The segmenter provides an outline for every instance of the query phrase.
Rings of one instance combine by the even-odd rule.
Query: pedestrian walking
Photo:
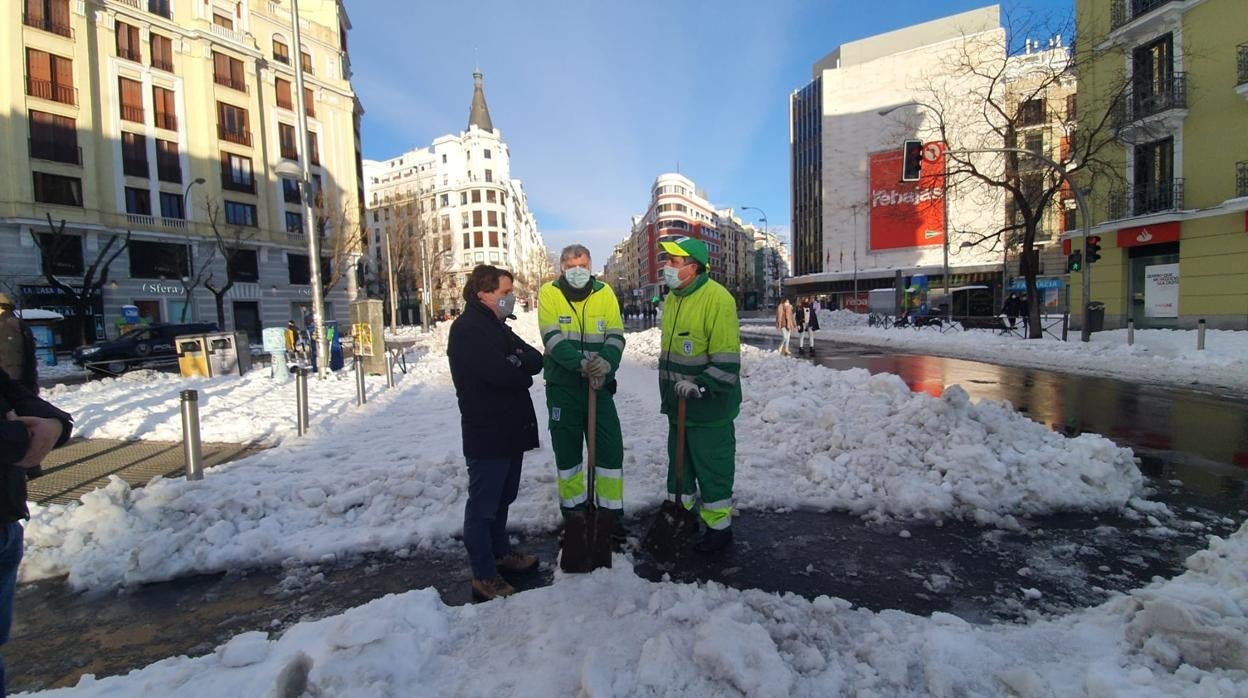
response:
[[[776,319],[776,326],[781,332],[781,340],[778,352],[785,356],[791,355],[790,346],[790,340],[792,332],[797,328],[794,310],[788,298],[784,298],[777,308]]]
[[[23,555],[24,528],[18,521],[30,518],[27,506],[27,479],[39,476],[41,462],[53,448],[64,445],[69,438],[72,425],[72,417],[38,397],[0,368],[0,647],[8,642],[12,621],[18,568]],[[0,696],[6,695],[5,666],[0,657]]]
[[[552,447],[554,451],[561,513],[565,519],[571,511],[585,511],[587,498],[586,474],[583,470],[583,448],[587,438],[589,396],[591,389],[596,403],[595,502],[599,508],[611,511],[615,521],[613,536],[617,544],[623,543],[623,448],[620,421],[615,407],[616,377],[625,345],[623,322],[616,297],[609,285],[593,276],[590,250],[576,243],[563,249],[560,256],[561,277],[540,287],[538,321],[545,349],[544,375]]]
[[[469,476],[468,499],[465,508],[463,537],[473,575],[471,588],[474,599],[485,600],[511,595],[515,590],[499,573],[520,573],[534,568],[538,562],[536,556],[515,551],[510,545],[506,530],[508,511],[518,492],[524,452],[539,447],[537,419],[529,392],[534,376],[542,370],[543,360],[540,352],[520,339],[504,322],[514,312],[513,276],[509,271],[488,265],[477,265],[470,274],[463,290],[465,309],[454,319],[449,332],[447,353],[461,416],[462,443]]]
[[[12,379],[17,381],[32,393],[38,395],[36,349],[34,336],[28,325],[16,315],[16,307],[10,296],[5,293],[0,293],[0,366]]]
[[[1020,299],[1017,293],[1011,293],[1002,306],[1001,313],[1008,318],[1009,326],[1012,331],[1015,328],[1018,317],[1025,312],[1025,302]]]
[[[659,373],[661,411],[669,420],[667,490],[671,499],[690,509],[699,501],[699,515],[707,530],[694,548],[707,555],[720,555],[732,545],[732,494],[735,475],[735,421],[743,395],[740,380],[740,327],[733,296],[709,275],[709,252],[704,242],[687,236],[659,243],[668,256],[663,272],[665,284],[670,288],[662,313]],[[683,492],[676,493],[675,472],[678,402],[686,402],[685,441],[687,475],[683,480]]]
[[[820,329],[816,310],[809,301],[798,309],[797,321],[799,332],[799,354],[805,354],[808,340],[810,356],[814,356],[814,333]]]

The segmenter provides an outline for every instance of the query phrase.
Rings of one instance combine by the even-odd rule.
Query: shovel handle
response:
[[[678,402],[676,429],[677,427],[675,458],[675,474],[676,500],[678,504],[683,507],[684,454],[685,448],[685,436],[687,405],[687,398],[681,397]]]
[[[587,441],[587,508],[593,510],[597,508],[596,503],[594,470],[596,459],[596,423],[597,409],[596,392],[591,385],[588,390]]]

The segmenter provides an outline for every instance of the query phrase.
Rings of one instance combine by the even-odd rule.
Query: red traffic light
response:
[[[922,141],[918,140],[906,140],[903,144],[903,154],[902,181],[910,182],[917,181],[921,178],[921,172],[924,147]]]

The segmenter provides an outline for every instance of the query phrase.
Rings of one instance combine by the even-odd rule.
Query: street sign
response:
[[[927,162],[937,162],[941,158],[944,149],[942,143],[938,142],[931,142],[924,145],[923,150],[923,159]]]

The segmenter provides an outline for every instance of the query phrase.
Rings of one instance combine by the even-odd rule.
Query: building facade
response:
[[[539,285],[553,275],[546,249],[521,181],[511,177],[510,151],[499,130],[493,127],[484,95],[482,74],[474,73],[474,92],[467,129],[459,134],[440,136],[429,147],[412,150],[385,161],[365,161],[366,226],[368,233],[368,267],[380,294],[388,292],[387,272],[392,265],[396,270],[396,291],[408,306],[414,305],[411,294],[425,287],[423,254],[428,257],[430,296],[434,311],[456,311],[463,306],[461,291],[467,274],[477,264],[498,265],[515,273],[518,296],[534,301]],[[403,249],[414,245],[416,249],[404,254]],[[404,275],[413,280],[405,284]]]
[[[1,124],[0,156],[14,174],[0,183],[0,284],[25,306],[65,310],[66,298],[43,276],[46,269],[71,286],[78,286],[104,250],[114,250],[129,234],[130,244],[109,266],[109,278],[95,304],[89,336],[114,336],[122,305],[136,305],[146,321],[217,320],[215,301],[207,286],[235,282],[224,298],[225,327],[245,331],[258,342],[261,327],[305,320],[311,308],[303,197],[312,196],[325,260],[326,318],[345,321],[355,292],[361,189],[358,144],[360,106],[352,89],[346,37],[351,23],[340,0],[305,0],[301,9],[301,47],[295,48],[288,6],[260,0],[186,0],[122,1],[24,0],[7,4],[0,39],[9,114]],[[304,102],[310,136],[304,149],[297,144],[296,106]],[[310,160],[313,192],[304,191],[297,162],[302,150]],[[222,236],[236,241],[227,266],[210,223]],[[295,96],[294,60],[302,61],[304,92]]]
[[[1138,327],[1194,327],[1203,318],[1211,328],[1248,329],[1248,108],[1248,25],[1242,19],[1244,7],[1241,0],[1077,0],[1079,91],[1077,100],[1079,116],[1114,113],[1120,143],[1105,157],[1118,164],[1116,184],[1092,192],[1093,234],[1100,235],[1101,259],[1090,266],[1092,300],[1105,303],[1105,326],[1122,327],[1129,318]],[[1082,293],[1081,279],[1072,274],[1073,297]],[[1078,251],[1083,240],[1071,240]]]

